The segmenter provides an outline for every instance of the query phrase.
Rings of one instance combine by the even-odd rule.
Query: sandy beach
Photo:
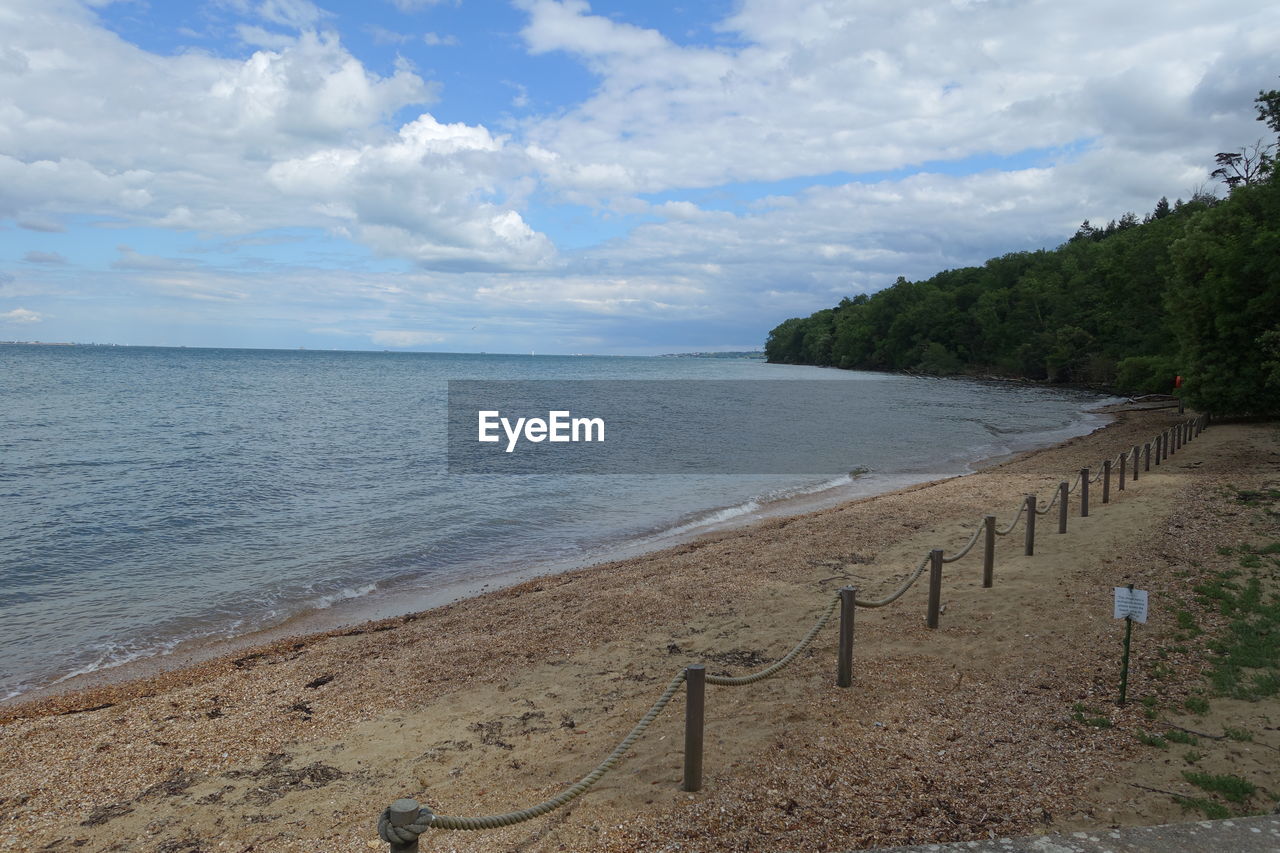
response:
[[[932,547],[955,551],[986,512],[1007,523],[1028,491],[1047,499],[1058,483],[1184,419],[1168,410],[1123,414],[1093,434],[960,477],[718,534],[656,553],[543,578],[417,614],[278,642],[140,679],[0,708],[0,851],[349,851],[377,849],[375,818],[392,799],[412,795],[442,814],[469,816],[523,809],[579,779],[614,747],[683,665],[704,662],[712,674],[747,674],[782,656],[808,629],[841,585],[855,584],[868,599],[892,590]],[[588,794],[546,817],[497,831],[427,833],[423,850],[500,851],[832,850],[1192,819],[1164,793],[1181,785],[1178,762],[1143,750],[1135,735],[1153,726],[1138,698],[1156,695],[1169,708],[1200,686],[1206,653],[1194,644],[1170,654],[1175,608],[1206,573],[1234,564],[1219,547],[1280,537],[1273,517],[1240,504],[1233,489],[1280,488],[1280,432],[1274,424],[1217,424],[1103,505],[1095,485],[1090,517],[1081,519],[1073,497],[1068,534],[1057,534],[1056,512],[1040,517],[1035,556],[1023,556],[1022,528],[998,541],[994,588],[981,587],[982,548],[945,567],[940,628],[925,628],[926,586],[920,582],[890,607],[857,612],[853,688],[835,688],[835,623],[786,671],[747,688],[708,687],[704,791],[681,792],[683,698],[679,695],[617,768]],[[1217,714],[1258,718],[1255,739],[1212,759],[1275,790],[1276,702],[1248,706],[1217,702],[1208,718],[1162,716],[1160,723],[1212,728]],[[1115,707],[1123,623],[1111,618],[1112,587],[1131,583],[1151,592],[1151,620],[1135,630],[1129,706]],[[1083,725],[1073,718],[1080,706],[1111,721],[1110,727]]]

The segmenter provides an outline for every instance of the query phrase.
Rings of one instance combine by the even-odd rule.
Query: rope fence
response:
[[[1034,555],[1035,519],[1059,506],[1058,533],[1067,533],[1068,497],[1079,489],[1081,518],[1089,515],[1089,485],[1102,482],[1102,503],[1109,503],[1113,468],[1118,474],[1117,487],[1123,491],[1128,467],[1134,482],[1154,464],[1158,465],[1209,426],[1208,415],[1200,415],[1155,435],[1152,441],[1121,451],[1115,459],[1104,460],[1095,473],[1082,467],[1071,486],[1064,480],[1056,487],[1054,496],[1041,509],[1034,494],[1028,494],[1007,526],[998,528],[994,514],[983,517],[963,547],[947,557],[941,549],[931,549],[895,589],[880,599],[859,599],[856,587],[841,587],[800,641],[776,662],[756,672],[740,676],[708,675],[703,664],[691,664],[673,676],[660,696],[621,742],[588,774],[558,794],[523,810],[473,817],[439,815],[412,799],[397,799],[378,818],[378,835],[390,845],[390,853],[418,853],[420,836],[428,830],[483,830],[510,826],[548,814],[587,792],[618,764],[673,699],[683,684],[686,690],[685,751],[682,790],[697,791],[702,787],[703,730],[705,715],[705,684],[730,687],[751,685],[779,673],[801,656],[840,609],[836,686],[847,689],[852,683],[853,628],[856,608],[880,608],[899,600],[923,575],[927,567],[930,571],[926,625],[935,629],[939,621],[942,565],[963,559],[984,538],[983,587],[992,587],[996,536],[1007,536],[1025,519],[1025,555]]]

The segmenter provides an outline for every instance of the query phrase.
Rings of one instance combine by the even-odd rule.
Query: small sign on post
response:
[[[1148,591],[1138,590],[1131,584],[1126,587],[1114,587],[1113,617],[1119,619],[1123,618],[1126,624],[1123,648],[1120,689],[1118,705],[1122,706],[1126,704],[1132,625],[1134,620],[1146,624],[1148,613]]]
[[[1134,589],[1132,585],[1126,587],[1114,587],[1114,619],[1131,618],[1141,623],[1146,623],[1148,612],[1148,594],[1147,590]]]

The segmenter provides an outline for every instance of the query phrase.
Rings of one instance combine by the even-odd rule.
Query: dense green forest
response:
[[[1056,249],[1007,254],[979,266],[949,270],[917,283],[903,279],[871,296],[863,294],[805,318],[788,319],[771,331],[764,349],[769,361],[877,370],[904,370],[940,375],[990,375],[1105,387],[1127,394],[1171,392],[1176,374],[1185,378],[1180,392],[1193,407],[1219,414],[1280,414],[1280,172],[1273,155],[1276,145],[1259,145],[1237,152],[1219,153],[1212,176],[1228,185],[1225,200],[1203,192],[1186,202],[1161,199],[1142,220],[1130,212],[1100,228],[1086,221],[1070,239]],[[1258,117],[1280,136],[1280,90],[1257,97]]]

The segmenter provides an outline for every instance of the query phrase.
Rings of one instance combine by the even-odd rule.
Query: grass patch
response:
[[[1137,737],[1142,744],[1156,748],[1163,749],[1167,748],[1168,744],[1167,740],[1163,737],[1143,732],[1140,732]]]
[[[1164,736],[1167,741],[1192,746],[1198,745],[1199,741],[1196,735],[1178,730],[1169,730]]]
[[[1250,782],[1239,777],[1227,774],[1212,774],[1195,771],[1183,771],[1183,777],[1192,784],[1206,791],[1217,794],[1229,802],[1238,803],[1243,803],[1257,791],[1257,786]]]
[[[1178,609],[1175,614],[1176,621],[1179,628],[1188,632],[1190,636],[1197,636],[1201,631],[1193,614],[1189,611],[1185,609]]]
[[[1224,728],[1224,733],[1227,738],[1234,741],[1253,741],[1253,734],[1243,729],[1228,726]]]
[[[1075,712],[1072,717],[1075,721],[1084,725],[1099,728],[1110,728],[1113,724],[1109,718],[1101,716],[1087,716],[1080,712]]]
[[[1280,490],[1274,489],[1250,490],[1236,489],[1236,500],[1249,506],[1258,506],[1275,501],[1280,500]]]
[[[1225,819],[1232,816],[1230,810],[1221,804],[1208,799],[1176,796],[1174,801],[1186,810],[1199,810],[1206,819],[1215,820]]]
[[[1217,694],[1252,701],[1277,695],[1280,691],[1280,596],[1264,594],[1260,578],[1254,576],[1242,584],[1234,582],[1235,572],[1219,572],[1210,580],[1195,587],[1203,603],[1213,605],[1231,620],[1222,637],[1209,644],[1209,650],[1215,654],[1209,676],[1211,685]]]
[[[1192,749],[1185,752],[1182,757],[1187,764],[1195,764],[1204,757],[1204,754],[1197,750]]]
[[[1209,702],[1202,697],[1192,696],[1185,701],[1184,705],[1188,711],[1199,716],[1207,714],[1209,710]]]

